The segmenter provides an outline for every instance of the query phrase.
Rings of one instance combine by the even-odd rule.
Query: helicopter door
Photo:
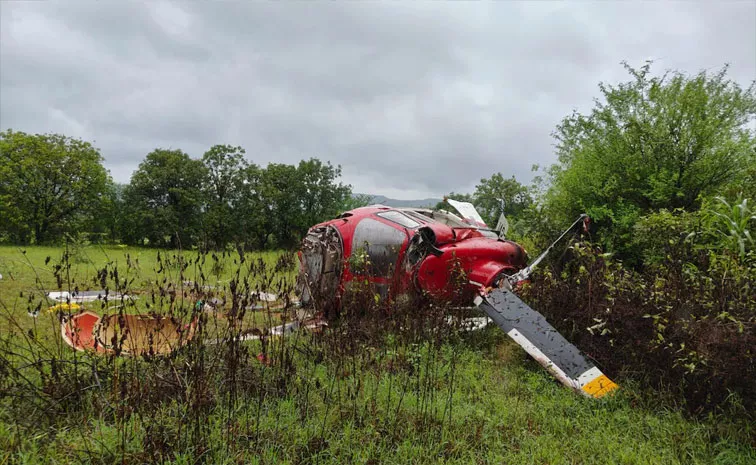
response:
[[[408,240],[408,236],[404,231],[370,218],[365,218],[358,223],[353,236],[350,270],[352,274],[377,278],[390,278],[394,273],[401,249]]]

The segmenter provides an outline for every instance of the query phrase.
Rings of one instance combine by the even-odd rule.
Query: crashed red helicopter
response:
[[[296,285],[301,306],[323,313],[327,320],[338,313],[345,297],[356,283],[370,282],[382,299],[416,301],[439,301],[477,307],[562,383],[587,396],[598,398],[617,389],[617,385],[608,378],[584,355],[555,330],[542,316],[519,299],[514,292],[561,239],[581,223],[587,224],[588,216],[582,215],[543,253],[529,264],[527,254],[521,246],[505,238],[507,227],[506,218],[502,215],[495,229],[489,229],[471,203],[444,199],[459,215],[449,211],[417,208],[398,208],[376,205],[351,210],[309,229],[299,253],[300,267]],[[118,349],[121,353],[168,353],[194,337],[195,322],[181,326],[162,318],[143,315],[113,315],[101,317],[93,312],[79,312],[63,318],[61,329],[63,339],[76,350],[114,351],[118,340],[125,344]],[[47,296],[61,305],[70,305],[102,299],[106,291],[86,292],[52,292]],[[270,329],[270,335],[285,335],[301,327],[319,328],[324,321],[309,314],[308,322],[295,321]],[[257,293],[252,300],[263,301],[277,300],[276,296]]]
[[[344,297],[356,283],[370,282],[382,299],[420,298],[429,300],[475,305],[563,384],[587,396],[599,398],[619,388],[583,354],[552,327],[545,318],[518,298],[514,292],[561,239],[581,223],[587,226],[588,216],[582,215],[542,254],[529,264],[527,254],[521,246],[505,238],[507,227],[506,219],[502,214],[496,229],[490,229],[471,203],[445,199],[460,215],[448,211],[417,208],[398,208],[376,205],[354,209],[311,228],[302,243],[297,289],[302,305],[316,308],[328,316],[338,313]],[[465,279],[461,283],[455,271],[462,269]]]

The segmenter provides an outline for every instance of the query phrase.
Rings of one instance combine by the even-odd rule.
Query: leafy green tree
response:
[[[123,221],[124,238],[127,242],[142,244],[146,238],[151,245],[169,246],[173,248],[182,247],[189,247],[196,243],[200,235],[202,224],[203,187],[207,181],[207,170],[201,161],[192,159],[180,150],[156,149],[147,155],[132,176],[131,181],[124,193],[124,210]]]
[[[302,237],[311,226],[327,219],[333,218],[341,212],[342,207],[352,196],[351,186],[336,181],[341,175],[341,167],[332,165],[328,162],[324,163],[314,157],[308,160],[303,160],[298,164],[296,173],[298,182],[297,187],[301,212],[295,219],[297,236]]]
[[[344,201],[339,210],[343,212],[370,205],[373,197],[367,194],[350,194]]]
[[[756,87],[743,88],[726,77],[727,67],[714,74],[703,71],[694,76],[672,71],[654,78],[650,71],[651,62],[638,69],[624,65],[632,79],[616,86],[599,84],[603,97],[589,114],[574,113],[563,120],[555,132],[559,162],[550,168],[552,185],[545,197],[550,216],[564,223],[581,212],[586,212],[593,218],[604,243],[610,250],[624,252],[631,241],[633,226],[643,214],[660,209],[699,209],[702,198],[715,194],[741,177],[752,157],[755,135],[748,125],[756,114]]]
[[[90,221],[90,241],[100,243],[106,242],[115,243],[121,238],[121,223],[120,219],[123,209],[123,191],[126,185],[112,182],[107,185],[105,192],[102,197],[102,201],[97,215],[93,215]]]
[[[271,245],[278,247],[294,247],[311,226],[335,216],[344,210],[351,200],[351,186],[338,182],[341,172],[341,167],[312,158],[300,162],[297,166],[285,164],[271,163],[264,170],[253,166],[245,170],[240,205],[240,215],[243,219],[244,223],[241,229],[254,238],[254,242],[257,247],[265,247]]]
[[[263,177],[265,170],[251,163],[240,171],[241,182],[239,188],[239,198],[235,210],[235,215],[238,221],[235,239],[239,244],[244,244],[249,248],[265,248],[273,225],[270,205],[263,196]]]
[[[259,202],[261,210],[257,228],[259,236],[258,242],[264,247],[272,235],[273,245],[283,247],[292,247],[296,242],[296,228],[299,222],[297,218],[302,214],[300,203],[297,169],[294,165],[271,163],[260,173],[258,188]]]
[[[446,197],[460,201],[472,203],[488,226],[494,228],[502,211],[506,214],[510,224],[514,224],[533,203],[533,198],[528,187],[518,182],[514,176],[506,178],[500,173],[495,173],[489,178],[482,178],[477,186],[473,194],[462,194],[451,192]],[[433,208],[438,209],[450,210],[450,206],[442,201]],[[502,206],[502,199],[505,204]]]
[[[496,173],[489,178],[481,179],[473,195],[473,202],[485,222],[491,227],[495,227],[501,212],[505,213],[510,221],[515,220],[534,202],[528,188],[517,181],[514,176],[505,179],[501,173]],[[502,212],[502,199],[504,203]]]
[[[285,164],[271,163],[264,169],[252,164],[241,169],[238,200],[234,209],[234,214],[239,222],[237,242],[259,248],[272,247],[294,247],[309,228],[313,225],[335,216],[346,209],[350,209],[351,187],[337,182],[341,172],[340,168],[313,158],[299,162],[297,166]]]
[[[98,214],[111,181],[108,173],[102,164],[103,159],[98,149],[87,142],[57,134],[31,134],[8,130],[0,133],[0,220],[0,233],[4,233],[13,242],[27,244],[33,241],[38,244],[58,240],[66,233],[75,233],[87,230],[92,217]]]
[[[204,154],[202,161],[208,172],[208,181],[204,187],[207,205],[204,215],[205,234],[209,243],[217,248],[222,248],[236,237],[240,226],[241,218],[236,214],[241,198],[245,171],[249,165],[244,156],[245,151],[242,147],[226,145],[215,145]]]
[[[742,169],[736,179],[721,191],[721,196],[730,199],[740,196],[750,199],[756,199],[756,138],[754,138],[752,148],[745,163],[744,169]]]

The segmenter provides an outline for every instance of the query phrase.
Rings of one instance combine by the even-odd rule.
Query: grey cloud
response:
[[[292,163],[313,156],[339,164],[356,191],[411,197],[470,190],[481,179],[497,171],[528,181],[532,163],[548,164],[554,161],[551,133],[558,121],[574,109],[589,110],[599,81],[614,82],[627,78],[619,61],[639,65],[648,58],[658,60],[655,70],[682,69],[691,73],[732,63],[731,76],[745,86],[756,77],[756,3],[638,3],[438,3],[157,2],[0,2],[0,127],[37,132],[59,132],[96,141],[115,179],[124,183],[147,152],[156,147],[178,147],[197,157],[215,142],[244,145],[249,159],[263,165],[271,161]]]

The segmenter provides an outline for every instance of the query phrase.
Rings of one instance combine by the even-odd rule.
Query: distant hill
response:
[[[380,204],[392,207],[411,207],[422,208],[429,207],[431,208],[443,200],[440,198],[431,198],[412,200],[406,200],[392,199],[382,195],[362,194],[355,194],[355,196],[360,195],[365,195],[371,198],[370,204]]]

